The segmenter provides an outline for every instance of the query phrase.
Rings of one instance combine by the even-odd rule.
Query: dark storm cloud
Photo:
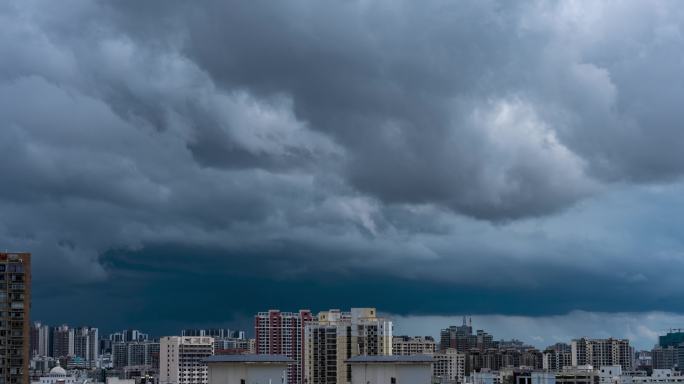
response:
[[[667,14],[668,6],[646,7],[636,4],[576,4],[477,2],[317,2],[298,1],[278,4],[208,2],[202,8],[168,7],[161,13],[175,21],[168,32],[185,31],[181,50],[223,87],[245,89],[262,96],[290,94],[296,116],[340,142],[349,154],[343,176],[356,188],[388,203],[435,203],[469,215],[494,220],[545,214],[561,209],[596,190],[596,182],[669,180],[681,176],[681,135],[677,134],[678,109],[672,102],[681,98],[676,57],[667,57],[680,46],[678,14]],[[134,4],[119,11],[124,26],[150,39],[149,14]],[[217,166],[225,166],[230,150],[217,159],[214,147],[193,146],[194,154]],[[649,89],[663,93],[662,97],[648,96]]]
[[[374,306],[381,302],[383,311],[397,315],[449,315],[455,313],[489,313],[493,305],[500,315],[546,316],[570,311],[576,304],[588,311],[634,311],[671,309],[676,305],[676,299],[655,300],[648,304],[634,300],[623,292],[636,288],[646,290],[640,298],[656,299],[646,284],[634,284],[617,276],[609,277],[576,269],[546,268],[546,275],[537,281],[544,289],[535,284],[504,290],[496,286],[457,284],[404,277],[391,277],[369,273],[359,266],[342,273],[332,274],[324,263],[311,265],[307,247],[292,244],[267,249],[231,251],[178,245],[166,246],[152,246],[136,252],[116,250],[108,252],[102,260],[111,275],[111,282],[90,284],[66,291],[48,289],[49,284],[44,284],[36,294],[50,296],[50,307],[68,306],[76,297],[83,307],[63,316],[64,321],[78,322],[85,318],[96,323],[111,324],[109,311],[94,314],[90,309],[106,297],[108,305],[117,308],[115,315],[120,321],[170,334],[183,325],[237,323],[249,329],[249,318],[253,313],[269,308],[281,308],[287,302],[287,309],[310,308],[315,311],[330,308],[345,308],[349,306]],[[305,262],[310,270],[299,274],[307,278],[293,278],[282,273],[288,263]],[[525,275],[524,269],[531,265],[509,264],[517,273]],[[573,276],[574,284],[568,284],[567,276]],[[188,263],[188,254],[192,254],[192,263]]]
[[[173,296],[208,294],[195,304],[216,302],[236,291],[254,292],[206,314],[208,321],[237,318],[268,306],[340,307],[375,304],[395,313],[501,312],[541,315],[575,310],[682,310],[676,307],[681,284],[672,271],[661,272],[658,263],[682,264],[680,233],[671,207],[677,207],[682,172],[681,87],[682,14],[675,3],[622,3],[450,1],[411,2],[395,1],[185,2],[16,1],[0,4],[0,177],[0,238],[2,246],[35,253],[36,313],[43,316],[72,300],[93,303],[107,296],[112,310],[88,314],[110,324],[139,316],[150,306],[167,317],[168,325],[191,320],[176,308]],[[407,309],[402,298],[424,296]],[[197,289],[181,290],[189,277]],[[181,254],[195,264],[181,266]],[[538,309],[525,305],[531,297]],[[368,300],[356,303],[362,291]]]

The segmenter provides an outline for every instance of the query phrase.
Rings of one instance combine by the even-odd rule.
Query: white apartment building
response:
[[[170,336],[161,338],[160,343],[160,363],[159,384],[207,384],[207,367],[204,359],[214,354],[214,339],[210,337],[192,337]]]
[[[445,384],[464,383],[465,379],[465,354],[459,352],[455,349],[450,348],[443,352],[434,353],[433,375],[440,383]]]

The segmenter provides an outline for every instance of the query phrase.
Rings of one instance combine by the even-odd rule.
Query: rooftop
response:
[[[221,362],[226,363],[291,363],[295,361],[284,355],[260,354],[259,355],[253,354],[234,354],[232,355],[218,355],[210,356],[204,359],[204,362],[211,363],[217,363]]]
[[[364,355],[360,356],[356,356],[349,359],[345,362],[353,364],[354,363],[434,363],[434,357],[430,355],[422,355],[408,355],[404,356],[400,355],[390,355],[368,356]]]

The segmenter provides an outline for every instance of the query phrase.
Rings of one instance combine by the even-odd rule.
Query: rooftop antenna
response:
[[[466,326],[466,317],[464,314],[463,319],[462,325],[465,326]]]
[[[472,316],[470,316],[469,321],[469,326],[472,327]]]

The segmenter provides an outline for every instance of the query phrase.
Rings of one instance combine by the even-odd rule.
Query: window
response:
[[[396,379],[395,377],[391,377],[390,382],[390,384],[396,384]]]

